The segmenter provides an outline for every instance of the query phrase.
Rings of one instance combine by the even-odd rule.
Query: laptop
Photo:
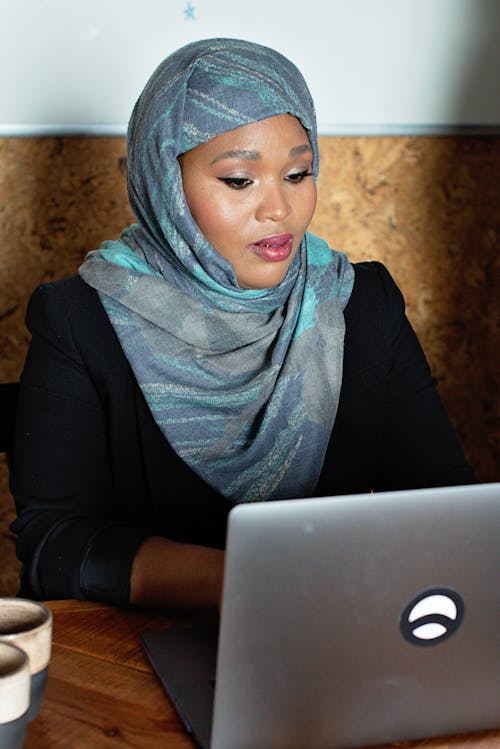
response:
[[[337,749],[500,727],[500,483],[238,505],[230,512],[220,628],[184,629],[142,633],[143,647],[186,726],[202,749]]]

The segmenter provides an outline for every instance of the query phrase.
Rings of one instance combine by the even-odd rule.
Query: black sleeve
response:
[[[21,380],[11,480],[18,516],[12,530],[18,534],[17,553],[23,565],[21,593],[43,599],[68,598],[100,600],[120,604],[128,603],[131,567],[137,548],[149,534],[146,529],[133,527],[119,520],[112,506],[112,479],[109,466],[105,407],[73,337],[70,315],[57,284],[44,284],[36,290],[29,303],[26,321],[32,339]]]
[[[382,304],[385,311],[389,368],[388,368],[379,440],[377,444],[375,466],[375,489],[387,490],[465,484],[474,482],[474,475],[466,460],[461,446],[441,401],[428,363],[417,338],[406,316],[403,297],[386,268],[379,263],[374,263],[380,279],[382,292]]]

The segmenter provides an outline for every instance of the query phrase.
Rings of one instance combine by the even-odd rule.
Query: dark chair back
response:
[[[6,453],[8,459],[11,454],[13,443],[15,422],[19,389],[19,382],[9,382],[7,383],[0,383],[0,452]]]

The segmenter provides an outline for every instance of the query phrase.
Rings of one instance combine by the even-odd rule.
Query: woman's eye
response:
[[[312,172],[306,169],[302,171],[294,173],[287,175],[286,179],[293,183],[298,183],[302,181],[306,177],[312,176]]]
[[[235,190],[240,190],[246,187],[251,184],[251,180],[247,178],[237,177],[222,177],[218,179],[224,183],[229,187]]]

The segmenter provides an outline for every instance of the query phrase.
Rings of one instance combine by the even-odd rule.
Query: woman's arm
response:
[[[130,602],[135,605],[156,608],[170,607],[183,609],[204,608],[219,608],[221,599],[223,574],[224,552],[216,549],[171,541],[163,537],[154,536],[145,540],[135,556],[132,568]]]
[[[199,606],[216,605],[220,595],[223,553],[207,547],[177,543],[160,537],[170,525],[160,526],[148,494],[140,446],[141,442],[136,433],[134,400],[121,396],[130,379],[126,363],[115,368],[115,362],[123,356],[116,341],[96,295],[78,279],[41,286],[30,300],[27,318],[32,340],[21,382],[11,483],[19,515],[12,528],[18,534],[17,552],[22,564],[22,594],[34,598],[74,598],[103,601],[120,605]],[[171,487],[172,497],[166,489],[163,505],[175,526],[178,509],[175,503],[176,471],[167,462],[161,466],[164,484]],[[121,418],[123,409],[133,415]],[[193,517],[193,525],[201,520]]]

